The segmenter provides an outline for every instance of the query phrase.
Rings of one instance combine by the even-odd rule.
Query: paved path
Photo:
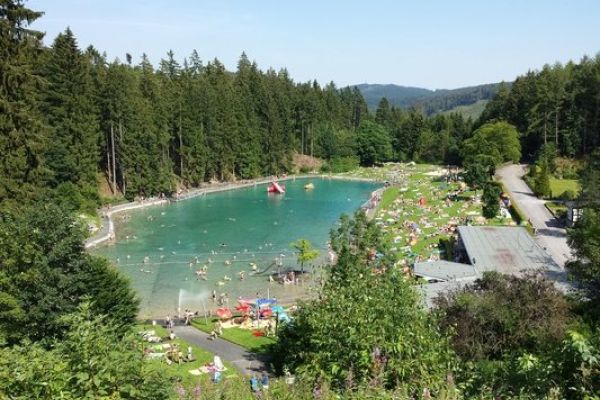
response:
[[[173,329],[176,335],[187,342],[192,343],[216,355],[218,355],[224,360],[229,362],[239,371],[245,375],[257,374],[264,372],[268,372],[268,359],[264,356],[252,353],[240,346],[225,340],[219,338],[212,340],[209,339],[209,335],[191,326],[175,326]]]
[[[567,243],[566,231],[545,206],[545,202],[537,198],[522,178],[525,173],[523,165],[511,165],[500,168],[497,173],[509,192],[512,200],[516,202],[520,208],[530,220],[534,228],[537,229],[536,241],[542,246],[560,267],[564,267],[566,261],[571,258],[571,250]]]

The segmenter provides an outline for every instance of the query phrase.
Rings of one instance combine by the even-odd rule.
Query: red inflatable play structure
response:
[[[276,193],[281,194],[285,193],[285,186],[280,184],[276,182],[272,182],[270,186],[268,186],[267,191],[269,193]]]

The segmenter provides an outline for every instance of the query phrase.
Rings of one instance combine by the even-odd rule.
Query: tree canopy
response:
[[[514,126],[504,122],[487,123],[476,130],[475,130],[472,137],[464,141],[463,146],[463,155],[464,159],[470,161],[476,156],[484,155],[490,157],[496,166],[504,162],[518,162],[521,155],[521,146],[519,140],[519,134]]]
[[[344,218],[339,229],[331,233],[334,248],[339,249],[339,260],[331,269],[330,274],[318,299],[301,304],[292,324],[286,325],[280,333],[278,346],[279,354],[284,365],[312,377],[327,377],[335,387],[351,389],[367,384],[391,388],[401,383],[403,387],[418,390],[428,387],[432,389],[446,385],[447,374],[452,372],[455,365],[453,355],[448,346],[446,338],[436,329],[433,321],[422,307],[421,295],[405,278],[403,274],[392,267],[390,259],[380,254],[382,250],[380,234],[374,224],[358,214],[355,219]]]
[[[0,336],[9,343],[18,343],[25,339],[37,341],[61,336],[64,328],[61,317],[75,310],[85,296],[95,299],[91,309],[95,312],[107,316],[107,320],[117,327],[128,326],[134,321],[137,313],[138,302],[127,280],[122,276],[104,259],[86,253],[83,247],[84,231],[80,224],[66,211],[55,205],[49,204],[0,213]]]

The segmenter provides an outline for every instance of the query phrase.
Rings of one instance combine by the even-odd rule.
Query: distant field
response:
[[[580,190],[580,185],[578,181],[573,179],[557,179],[551,176],[550,181],[550,185],[552,193],[552,198],[557,198],[563,193],[568,190],[575,192],[577,194]]]
[[[475,103],[469,105],[461,106],[457,106],[450,110],[445,111],[440,114],[448,114],[457,112],[461,114],[466,118],[470,118],[474,120],[480,116],[484,110],[489,100],[480,100]]]

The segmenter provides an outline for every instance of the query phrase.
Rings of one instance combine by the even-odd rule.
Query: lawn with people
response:
[[[213,374],[209,372],[202,372],[201,370],[208,371],[208,367],[214,363],[215,355],[200,347],[175,336],[171,340],[169,330],[160,325],[144,324],[136,325],[136,331],[147,340],[144,341],[142,350],[147,361],[154,364],[166,374],[178,381],[188,385],[198,381],[206,383],[214,378]],[[239,376],[237,371],[232,365],[225,361],[223,361],[225,369],[222,374],[222,378],[226,379]],[[148,342],[149,337],[154,337],[157,342]]]
[[[374,168],[360,168],[348,174],[354,176],[387,182],[390,186],[385,189],[374,216],[375,223],[380,226],[391,246],[391,250],[402,264],[407,266],[416,261],[444,259],[452,259],[451,246],[444,245],[451,239],[457,226],[462,224],[483,225],[517,225],[506,208],[502,208],[495,218],[488,219],[482,216],[482,190],[476,191],[464,183],[456,167],[446,167],[426,164],[400,163]]]

